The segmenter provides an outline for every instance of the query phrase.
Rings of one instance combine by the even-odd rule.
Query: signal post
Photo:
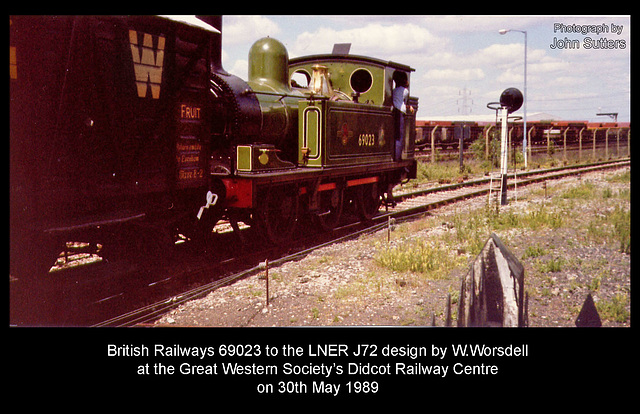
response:
[[[507,205],[507,183],[508,161],[508,120],[509,114],[518,110],[521,106],[523,102],[523,95],[517,88],[508,88],[501,94],[499,103],[493,102],[487,104],[487,108],[496,110],[496,115],[501,118],[501,192],[501,205]]]

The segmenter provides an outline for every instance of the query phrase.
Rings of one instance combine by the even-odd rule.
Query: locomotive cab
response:
[[[308,79],[309,100],[299,102],[299,143],[298,164],[308,167],[318,167],[348,165],[393,161],[393,147],[395,139],[395,123],[392,111],[393,76],[398,70],[408,76],[414,69],[402,64],[367,57],[351,55],[314,55],[291,59],[289,69],[292,79]],[[415,142],[415,113],[407,115],[403,137],[402,160],[412,160]],[[409,105],[417,108],[417,98],[411,97]]]

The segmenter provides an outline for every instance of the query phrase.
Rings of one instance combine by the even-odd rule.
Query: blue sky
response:
[[[567,120],[609,121],[607,117],[595,116],[599,112],[619,112],[618,121],[630,121],[630,17],[609,15],[597,16],[426,16],[377,15],[371,16],[347,15],[327,16],[305,15],[243,15],[223,17],[223,67],[242,78],[247,79],[247,54],[253,42],[266,35],[283,41],[291,57],[320,53],[330,53],[334,43],[351,43],[351,53],[404,63],[416,69],[411,78],[411,94],[420,98],[419,118],[433,118],[456,115],[467,112],[473,115],[484,115],[493,113],[485,107],[488,102],[497,101],[504,88],[515,87],[524,92],[524,34],[514,31],[501,35],[499,29],[527,30],[527,96],[528,113],[545,112]],[[466,87],[467,107],[463,108],[462,92]]]

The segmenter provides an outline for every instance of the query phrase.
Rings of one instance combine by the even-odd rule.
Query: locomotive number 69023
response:
[[[359,146],[374,146],[375,144],[376,139],[375,138],[375,134],[360,134],[359,137],[358,142]]]

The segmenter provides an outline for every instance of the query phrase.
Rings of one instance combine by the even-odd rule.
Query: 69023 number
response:
[[[359,135],[358,144],[360,146],[374,146],[375,144],[375,134],[361,134]]]
[[[231,357],[235,356],[244,357],[260,356],[262,354],[260,345],[240,345],[229,344],[227,345],[220,345],[218,348],[218,355],[223,357],[227,356]]]

